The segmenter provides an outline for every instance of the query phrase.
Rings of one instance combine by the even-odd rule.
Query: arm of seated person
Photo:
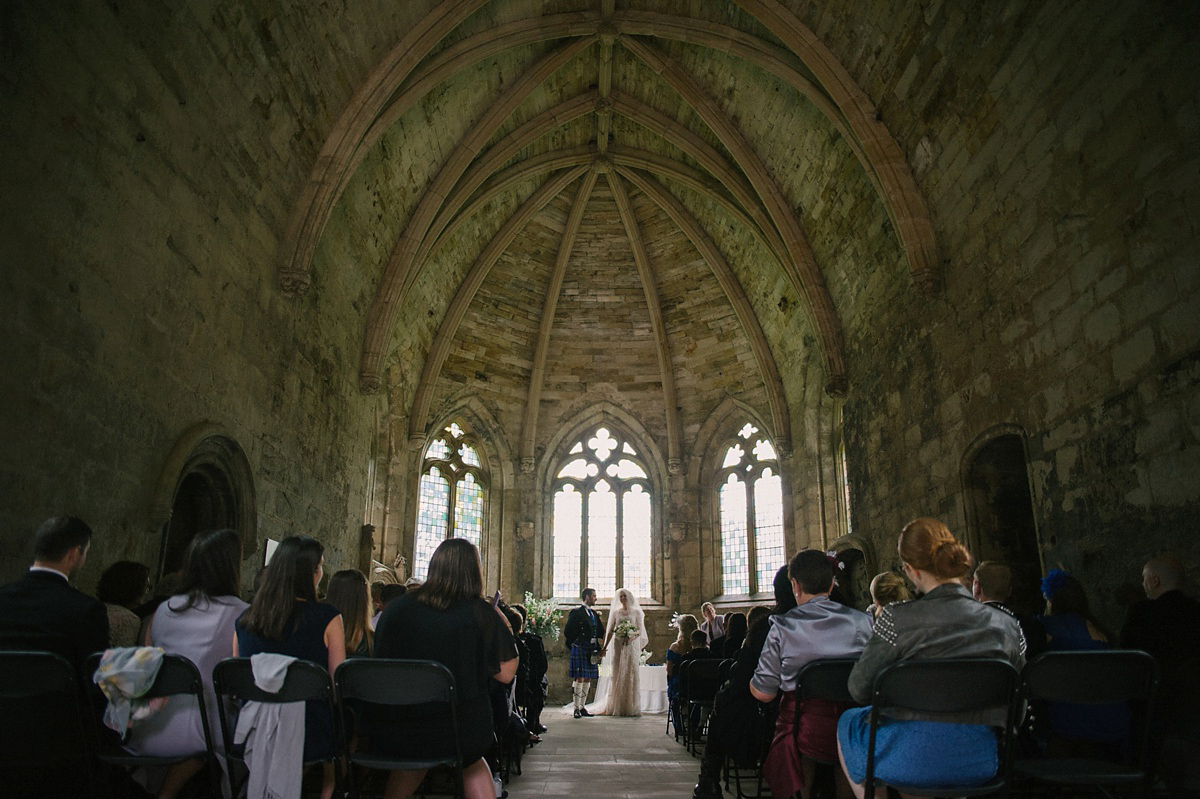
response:
[[[760,702],[770,702],[777,696],[781,682],[783,665],[782,648],[783,641],[777,627],[772,626],[768,634],[759,658],[758,664],[752,677],[749,686],[751,694]]]
[[[344,623],[340,613],[330,621],[325,630],[324,641],[328,651],[328,671],[331,676],[340,664],[346,659]]]
[[[499,671],[494,675],[494,679],[504,684],[508,684],[512,682],[515,677],[519,664],[519,656],[508,660],[502,661],[499,666]]]

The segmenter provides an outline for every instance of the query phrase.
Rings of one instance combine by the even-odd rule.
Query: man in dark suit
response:
[[[585,709],[591,682],[598,678],[598,657],[593,661],[593,657],[602,655],[601,644],[603,633],[598,614],[591,609],[596,601],[595,589],[587,588],[581,593],[582,604],[569,613],[564,632],[565,641],[570,653],[569,676],[573,682],[574,719],[592,715]]]
[[[86,561],[92,535],[90,527],[78,518],[64,516],[47,519],[35,531],[34,564],[21,579],[0,588],[0,643],[10,648],[34,648],[62,655],[79,671],[87,655],[108,647],[109,631],[107,611],[103,603],[78,591],[69,583]]]
[[[1027,662],[1046,650],[1047,646],[1047,637],[1044,627],[1036,618],[1015,612],[1006,602],[1012,593],[1012,571],[1008,566],[996,561],[983,561],[976,569],[972,585],[972,593],[978,601],[996,608],[1016,619],[1026,642],[1025,655]]]

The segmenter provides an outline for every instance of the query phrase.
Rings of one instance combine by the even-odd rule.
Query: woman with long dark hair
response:
[[[326,667],[331,675],[345,659],[345,633],[341,615],[335,606],[317,601],[316,588],[323,575],[323,545],[310,536],[290,536],[280,542],[262,576],[260,585],[249,608],[237,622],[234,643],[234,656],[248,657],[261,653],[280,654],[314,662]],[[306,707],[305,726],[304,761],[323,760],[332,754],[332,720],[326,706],[314,700]],[[331,763],[326,763],[321,799],[330,799],[334,788],[334,772]]]
[[[186,657],[196,665],[204,684],[208,715],[213,741],[223,751],[212,684],[212,671],[217,662],[231,655],[235,622],[248,606],[238,595],[241,563],[241,538],[235,530],[224,529],[198,534],[188,547],[177,593],[160,604],[146,630],[145,645],[162,647],[167,653]],[[138,754],[158,756],[180,756],[204,750],[205,742],[199,710],[194,700],[188,697],[173,697],[161,710],[134,727],[127,747]],[[158,791],[159,799],[171,799],[204,762],[195,758],[170,767]],[[225,767],[224,757],[217,760]]]
[[[326,595],[325,601],[338,609],[342,615],[345,638],[345,651],[348,657],[369,657],[373,650],[373,631],[371,625],[372,605],[369,588],[365,575],[357,569],[352,568],[338,571],[331,577]]]
[[[458,700],[458,724],[463,755],[466,793],[470,799],[494,799],[494,782],[484,757],[494,740],[489,688],[492,682],[511,683],[518,667],[517,651],[507,622],[483,596],[482,570],[477,547],[463,538],[443,540],[431,557],[427,579],[421,586],[386,604],[376,629],[376,657],[430,659],[444,664],[454,675]],[[452,747],[451,726],[440,710],[413,708],[368,716],[366,733],[372,740],[374,749],[386,751],[393,747],[408,758],[443,754]],[[386,787],[386,799],[404,799],[412,794],[424,777],[425,771],[392,771]]]

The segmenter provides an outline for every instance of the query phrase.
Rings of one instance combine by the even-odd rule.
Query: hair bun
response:
[[[970,553],[963,545],[952,539],[936,543],[932,553],[932,562],[934,574],[942,578],[958,578],[967,572],[970,567],[972,560]]]

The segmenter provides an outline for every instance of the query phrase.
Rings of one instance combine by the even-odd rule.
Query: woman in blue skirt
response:
[[[923,517],[907,524],[899,537],[898,552],[906,576],[924,595],[918,599],[889,605],[879,613],[872,636],[849,678],[850,693],[861,702],[869,701],[876,676],[887,667],[901,660],[979,657],[1003,658],[1019,669],[1024,665],[1024,640],[1014,617],[977,601],[958,579],[968,572],[972,561],[969,553],[940,521]],[[896,709],[881,718],[875,745],[875,775],[879,783],[928,786],[981,784],[994,776],[998,767],[997,739],[991,727],[1006,724],[1006,709],[934,721],[908,711]],[[856,796],[863,799],[870,707],[845,711],[838,724],[838,754]],[[886,798],[886,788],[879,784],[874,795]]]

